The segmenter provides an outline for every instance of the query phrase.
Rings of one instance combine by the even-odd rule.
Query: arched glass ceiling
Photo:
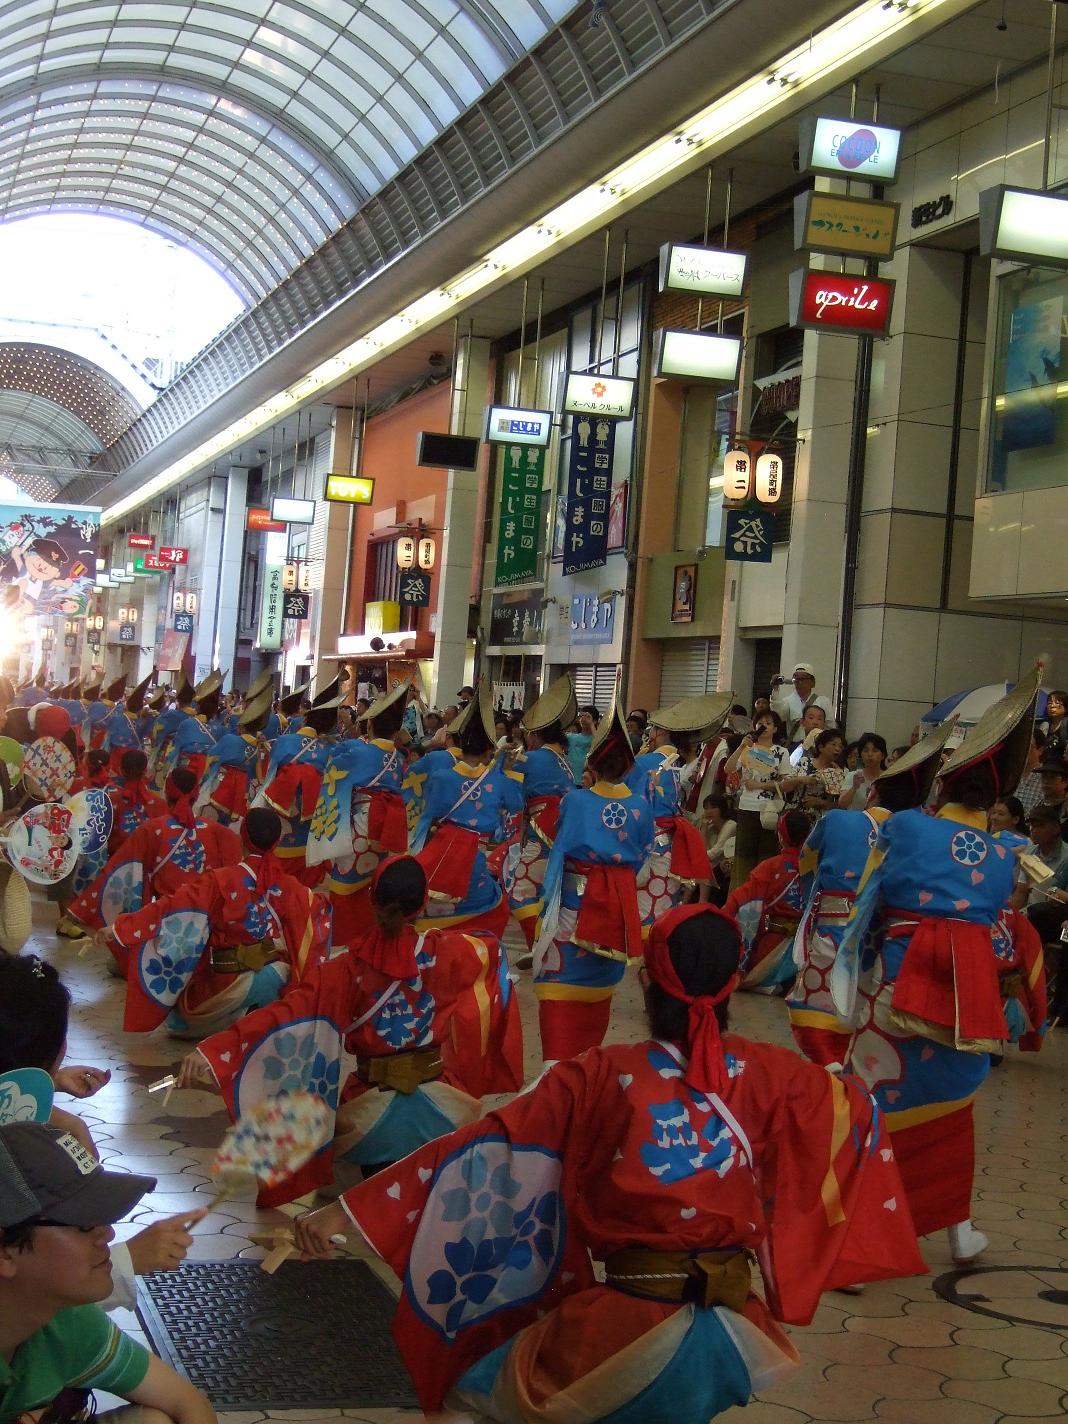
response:
[[[483,93],[572,7],[573,0],[239,0],[231,4],[166,0],[99,3],[95,0],[13,0],[0,16],[0,216],[71,206],[125,211],[210,253],[249,299],[264,294]]]
[[[18,396],[41,397],[76,424],[68,430],[60,427],[59,416],[53,439],[42,442],[63,445],[81,429],[91,432],[97,449],[117,439],[139,413],[137,406],[112,378],[90,363],[58,349],[29,343],[0,343],[0,388],[8,402],[7,410],[20,409],[29,412],[34,409],[32,402],[19,404]],[[36,436],[44,433],[36,427],[25,434],[35,436],[29,443],[42,443]],[[9,427],[7,439],[21,439],[14,427]]]
[[[99,436],[80,418],[55,401],[42,396],[0,387],[0,475],[13,479],[28,496],[36,500],[54,500],[69,482],[83,473],[103,447]]]

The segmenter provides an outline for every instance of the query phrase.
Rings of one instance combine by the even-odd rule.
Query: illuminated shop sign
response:
[[[546,447],[549,443],[552,427],[553,414],[547,411],[499,406],[487,407],[485,439],[488,443],[537,447]]]
[[[816,192],[808,192],[795,197],[795,245],[810,251],[882,259],[892,256],[895,246],[899,213],[899,204]]]
[[[633,415],[636,382],[632,379],[581,372],[568,372],[563,379],[562,409],[567,413],[596,415],[625,420]]]
[[[890,183],[896,180],[901,142],[901,131],[855,120],[827,117],[804,119],[800,129],[800,168],[834,176],[861,178]]]
[[[662,329],[656,333],[655,368],[656,377],[735,383],[741,356],[741,340],[735,337],[680,330]]]
[[[979,194],[980,251],[983,255],[1053,266],[1068,266],[1068,197],[1038,191],[996,186]]]
[[[790,276],[791,316],[793,326],[836,334],[886,336],[890,322],[895,284],[893,280],[821,271],[800,270]]]
[[[742,252],[668,242],[660,248],[659,291],[673,290],[705,295],[741,296],[744,285],[748,255]]]

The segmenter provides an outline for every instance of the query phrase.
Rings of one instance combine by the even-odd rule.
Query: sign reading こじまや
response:
[[[533,580],[538,574],[538,535],[543,523],[542,504],[542,487],[546,452],[544,448],[514,444],[502,447],[502,490],[498,531],[495,579],[498,586]]]
[[[573,419],[569,453],[563,563],[564,576],[605,565],[607,561],[607,534],[616,429],[616,421],[580,415]]]

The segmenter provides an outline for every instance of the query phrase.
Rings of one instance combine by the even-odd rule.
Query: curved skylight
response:
[[[572,7],[572,0],[255,0],[240,5],[183,0],[134,0],[86,5],[84,0],[13,0],[0,11],[0,217],[63,207],[128,212],[145,224],[199,245],[225,270],[248,301],[267,292],[496,81]]]

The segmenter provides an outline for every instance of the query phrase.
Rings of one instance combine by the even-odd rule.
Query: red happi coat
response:
[[[343,1195],[342,1204],[368,1241],[402,1278],[394,1332],[424,1411],[435,1411],[466,1369],[525,1330],[517,1367],[529,1395],[552,1395],[632,1349],[684,1306],[642,1299],[596,1284],[592,1264],[625,1247],[688,1252],[744,1247],[758,1252],[767,1301],[751,1293],[743,1312],[753,1327],[790,1349],[774,1322],[808,1323],[823,1291],[841,1285],[925,1272],[892,1153],[870,1099],[855,1080],[836,1077],[784,1050],[730,1035],[724,1039],[730,1081],[721,1100],[698,1094],[682,1081],[685,1061],[675,1046],[653,1042],[593,1049],[554,1066],[533,1089],[475,1124],[435,1141]]]
[[[147,783],[120,779],[109,792],[114,814],[113,827],[108,840],[109,854],[113,855],[120,850],[127,837],[149,820],[166,814],[167,808],[165,800],[148,789]]]
[[[169,813],[147,821],[124,840],[120,849],[111,856],[96,879],[73,902],[69,913],[82,924],[97,929],[113,922],[118,915],[141,909],[147,901],[171,895],[209,869],[240,864],[244,852],[239,836],[215,822],[196,819],[194,827],[187,827]]]
[[[749,989],[761,988],[780,981],[784,959],[792,943],[792,935],[801,917],[803,905],[799,866],[800,848],[791,848],[756,865],[745,882],[731,893],[724,905],[725,912],[737,919],[743,937],[742,974],[741,988]]]
[[[359,958],[359,944],[310,969],[300,984],[289,988],[279,1000],[238,1020],[233,1026],[204,1040],[198,1047],[212,1069],[231,1117],[235,1119],[263,1100],[283,1092],[301,1090],[316,1093],[334,1110],[366,1094],[381,1092],[344,1068],[344,1058],[375,1058],[434,1047],[441,1047],[444,1070],[440,1079],[476,1099],[488,1091],[510,1092],[522,1087],[522,1037],[518,1002],[503,972],[498,943],[453,931],[432,930],[413,938],[417,969],[413,977],[399,979]],[[329,1143],[298,1174],[259,1195],[260,1206],[277,1205],[330,1183],[333,1172],[333,1147]]]
[[[127,992],[124,1028],[129,1031],[149,1031],[161,1024],[180,999],[186,1010],[194,1010],[228,987],[234,975],[215,972],[205,950],[224,950],[272,939],[284,945],[293,983],[297,983],[309,967],[325,958],[330,947],[330,914],[325,899],[310,892],[268,856],[264,885],[259,885],[262,856],[250,856],[240,864],[206,872],[171,895],[116,919],[110,932],[126,970]]]

